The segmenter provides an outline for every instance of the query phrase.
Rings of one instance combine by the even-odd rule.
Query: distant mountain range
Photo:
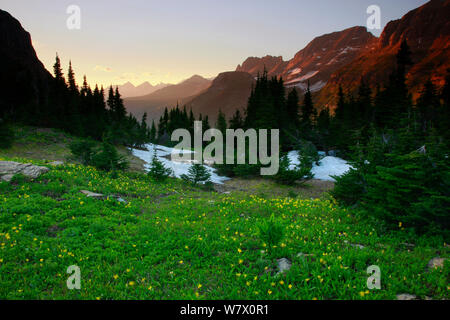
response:
[[[395,65],[395,56],[401,42],[406,39],[411,49],[413,64],[408,71],[407,80],[408,86],[415,96],[420,92],[425,81],[431,79],[438,87],[442,85],[450,65],[450,0],[432,0],[424,5],[409,12],[400,19],[388,23],[379,38],[375,37],[363,27],[354,27],[315,38],[289,61],[284,61],[282,57],[266,56],[261,58],[253,57],[248,58],[233,71],[221,73],[214,79],[207,79],[196,75],[176,85],[160,84],[153,87],[148,81],[136,87],[129,82],[119,87],[128,110],[139,118],[144,112],[148,113],[149,119],[158,119],[162,114],[165,107],[172,108],[178,104],[192,109],[197,116],[201,113],[210,117],[212,124],[214,122],[220,109],[229,117],[238,109],[245,109],[256,75],[266,70],[269,76],[283,77],[287,87],[296,88],[301,94],[309,83],[313,94],[315,105],[319,108],[325,106],[334,107],[339,85],[347,92],[354,94],[362,78],[374,88],[386,82]],[[39,101],[45,95],[51,75],[39,60],[32,46],[30,35],[23,29],[18,21],[5,11],[0,10],[0,77],[0,86],[3,93],[0,97],[0,107],[8,109],[30,100]],[[27,92],[17,92],[18,88],[27,88]]]
[[[402,41],[406,39],[411,50],[413,63],[407,75],[407,83],[415,99],[426,80],[430,79],[439,87],[443,85],[445,77],[450,66],[450,0],[433,0],[420,7],[409,12],[402,18],[388,23],[379,38],[375,37],[363,27],[355,27],[317,37],[295,55],[291,61],[285,61],[280,57],[266,56],[262,58],[251,57],[238,66],[235,73],[226,73],[226,77],[219,76],[216,80],[220,80],[220,86],[213,85],[186,104],[196,110],[209,114],[211,119],[216,119],[219,109],[229,116],[237,109],[244,109],[250,96],[252,79],[241,75],[243,71],[255,76],[266,70],[269,76],[283,77],[286,87],[297,88],[300,93],[304,92],[309,82],[316,108],[327,106],[331,109],[335,107],[339,84],[346,92],[355,93],[362,78],[374,89],[386,83],[394,67],[396,54]],[[234,83],[236,78],[246,81],[238,89]],[[232,97],[227,100],[219,97]]]
[[[145,82],[137,86],[135,86],[130,82],[126,82],[125,84],[121,85],[116,85],[113,87],[118,87],[121,94],[123,98],[125,98],[143,96],[150,94],[158,90],[166,87],[170,85],[171,84],[161,83],[154,86],[148,82]]]
[[[181,82],[181,83],[173,85],[169,85],[144,96],[130,98],[124,99],[127,110],[139,118],[147,111],[149,121],[150,119],[158,119],[163,113],[165,107],[172,108],[178,104],[182,106],[192,99],[192,98],[208,88],[211,84],[213,82],[198,75],[195,75],[190,78]]]

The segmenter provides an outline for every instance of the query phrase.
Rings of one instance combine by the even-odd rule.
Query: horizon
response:
[[[185,3],[177,0],[165,2],[134,0],[125,5],[121,0],[111,4],[103,0],[92,3],[82,0],[75,2],[81,9],[81,30],[69,30],[66,26],[66,21],[70,15],[66,13],[67,7],[73,3],[66,1],[44,0],[37,3],[27,3],[10,0],[2,0],[1,8],[15,17],[30,34],[38,57],[51,73],[56,53],[60,56],[65,75],[71,59],[78,84],[82,83],[84,74],[91,85],[122,85],[129,82],[135,86],[148,82],[154,86],[160,84],[177,84],[197,74],[207,79],[216,77],[220,72],[233,71],[249,57],[280,56],[287,61],[316,37],[356,26],[365,26],[367,16],[366,9],[373,1],[347,0],[339,3],[324,0],[315,2],[286,0],[262,4],[252,1],[236,6],[233,1],[220,1],[213,3],[202,0]],[[388,22],[400,18],[408,12],[428,2],[424,0],[411,0],[392,3],[387,0],[380,0],[376,2],[381,9],[381,30],[368,30],[378,37]]]

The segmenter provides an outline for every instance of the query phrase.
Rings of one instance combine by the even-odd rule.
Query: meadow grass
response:
[[[420,298],[449,299],[449,263],[436,270],[427,270],[427,261],[436,256],[449,258],[449,248],[440,237],[417,237],[401,227],[395,232],[382,232],[377,223],[361,216],[358,212],[338,207],[332,199],[305,199],[285,197],[269,199],[239,191],[227,195],[186,186],[181,180],[171,179],[158,184],[144,174],[132,172],[120,173],[117,178],[93,168],[74,164],[50,168],[52,170],[33,181],[18,176],[10,183],[0,182],[0,299],[395,299],[397,294],[410,293]],[[271,251],[259,236],[258,226],[273,214],[284,228],[284,238]],[[378,265],[381,270],[381,290],[368,290],[366,269],[371,265]],[[81,273],[81,290],[68,290],[66,269],[72,265],[80,266]],[[111,196],[103,201],[85,197],[80,190],[87,190],[126,199],[124,204]],[[292,261],[291,270],[277,276],[277,261],[280,257]],[[44,161],[0,156],[0,160],[11,160],[46,165]],[[361,250],[356,244],[364,246]]]

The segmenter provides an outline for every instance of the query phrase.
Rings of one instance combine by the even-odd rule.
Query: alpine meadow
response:
[[[167,2],[131,0],[126,5],[120,1],[91,2],[82,0],[71,6],[44,0],[31,3],[1,0],[0,9],[0,300],[148,300],[172,318],[233,316],[280,317],[283,305],[272,305],[272,300],[295,301],[300,309],[304,300],[449,300],[450,287],[450,0],[361,1],[345,2],[325,1],[320,5],[308,0],[256,1],[179,1]],[[175,302],[173,309],[160,304],[161,300]]]

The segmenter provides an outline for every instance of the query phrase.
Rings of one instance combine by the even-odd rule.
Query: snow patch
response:
[[[319,180],[328,181],[335,181],[331,176],[341,176],[348,172],[352,167],[344,160],[340,158],[328,156],[326,156],[319,161],[319,165],[314,164],[312,170],[315,179]],[[289,169],[294,170],[300,164],[298,151],[292,151],[288,153],[288,157],[291,163]],[[319,152],[319,155],[325,155],[325,152]]]
[[[308,72],[307,74],[300,77],[294,79],[287,82],[285,83],[288,84],[292,84],[292,83],[305,81],[313,77],[319,73],[319,71],[310,71],[312,72]]]
[[[135,149],[131,149],[133,155],[141,159],[147,163],[144,166],[147,171],[149,170],[150,166],[153,156],[155,150],[158,159],[168,168],[172,169],[174,173],[175,177],[180,178],[184,174],[188,174],[189,169],[195,161],[194,160],[186,161],[187,162],[173,161],[171,159],[171,153],[180,154],[193,154],[194,152],[190,150],[183,150],[162,146],[160,145],[148,144],[145,146],[149,151]],[[222,184],[231,178],[217,175],[216,170],[209,166],[204,165],[205,168],[210,172],[211,176],[211,180],[213,183]]]
[[[287,73],[290,75],[291,76],[298,74],[302,72],[302,68],[296,68],[291,70]]]

